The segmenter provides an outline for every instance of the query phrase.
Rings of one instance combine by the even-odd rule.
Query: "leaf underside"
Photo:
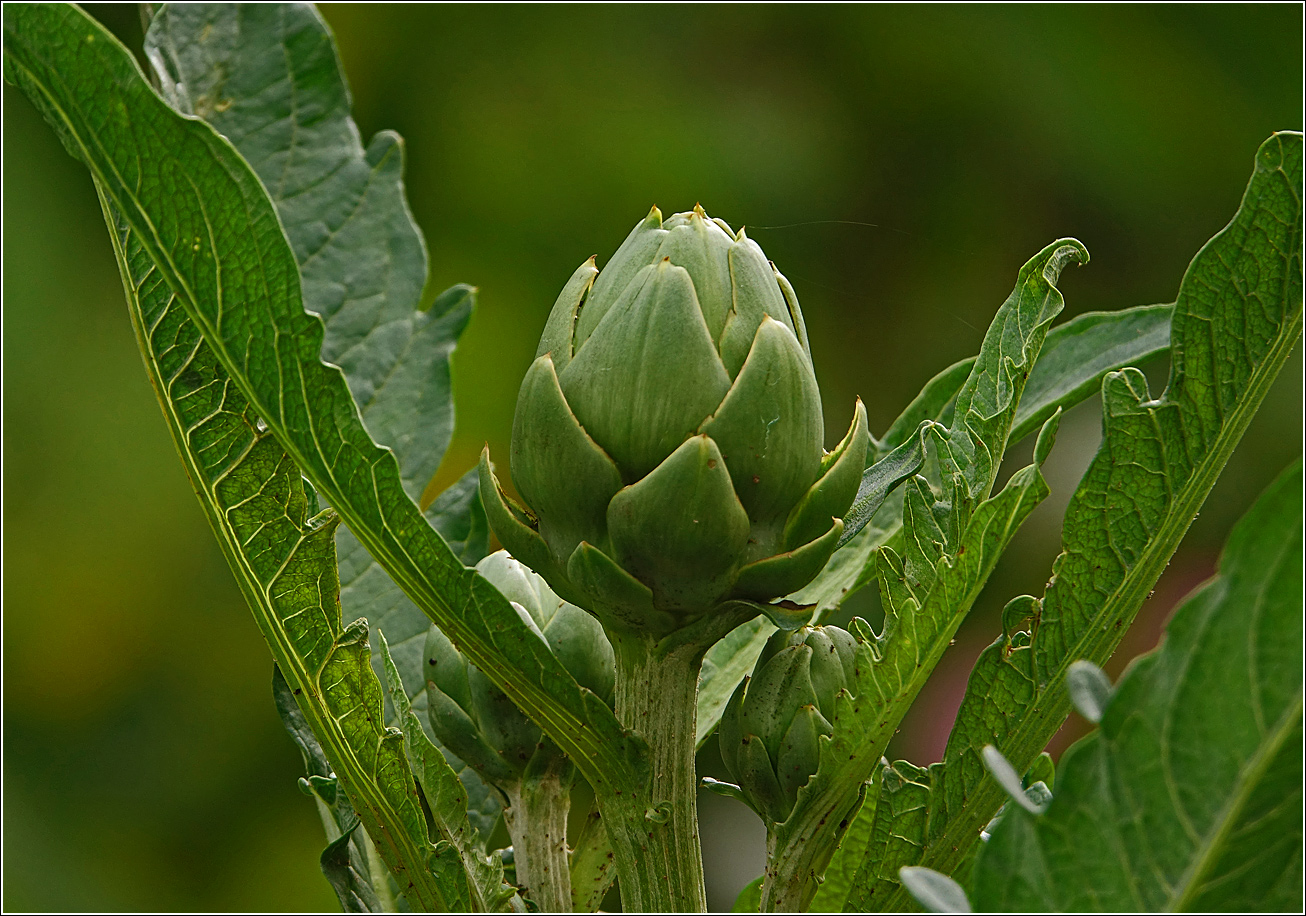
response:
[[[406,494],[418,501],[441,462],[453,433],[454,413],[449,363],[453,348],[469,320],[474,297],[470,287],[456,286],[438,297],[429,311],[417,309],[427,275],[426,248],[404,198],[402,140],[392,132],[381,132],[365,149],[350,112],[351,96],[330,30],[312,4],[165,4],[152,18],[144,46],[165,98],[178,111],[200,117],[232,143],[267,189],[299,267],[304,307],[324,320],[323,361],[340,367],[372,440],[394,451]],[[381,675],[379,634],[384,632],[413,703],[423,713],[426,701],[420,652],[431,621],[407,598],[346,526],[336,534],[343,619],[367,618],[371,622],[373,665]],[[423,513],[466,565],[474,565],[488,549],[488,534],[474,472],[461,479]]]
[[[317,490],[422,610],[571,756],[600,794],[616,786],[638,784],[639,746],[623,734],[609,708],[581,688],[497,591],[461,564],[404,490],[393,453],[371,442],[342,373],[319,360],[323,336],[321,320],[303,310],[298,266],[262,184],[237,153],[206,124],[177,115],[149,89],[126,49],[74,7],[6,6],[5,74],[27,92],[73,154],[86,163],[102,189],[252,409]]]
[[[422,909],[452,908],[468,898],[460,868],[432,872],[427,864],[436,849],[429,839],[415,783],[404,756],[401,736],[383,727],[381,689],[369,660],[365,620],[346,627],[340,622],[334,536],[337,522],[332,511],[317,512],[298,469],[232,383],[127,226],[102,196],[142,356],[188,475],[276,661],[339,782],[412,905]]]

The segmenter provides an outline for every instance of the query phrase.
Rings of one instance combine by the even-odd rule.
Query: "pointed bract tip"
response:
[[[645,222],[651,222],[656,221],[657,226],[660,228],[662,224],[662,214],[657,205],[653,205],[645,219]]]

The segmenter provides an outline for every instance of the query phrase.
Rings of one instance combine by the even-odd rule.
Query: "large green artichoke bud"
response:
[[[510,551],[544,576],[561,596],[598,614],[606,625],[659,636],[687,625],[728,600],[768,603],[805,586],[833,553],[862,474],[868,439],[865,411],[858,400],[849,434],[832,453],[825,453],[821,403],[801,312],[792,288],[751,239],[697,208],[664,220],[656,207],[634,229],[600,274],[591,258],[573,274],[552,310],[517,402],[511,449],[511,476],[528,509],[507,500],[492,473],[487,452],[482,455],[481,490],[494,532]]]
[[[750,676],[738,687],[724,711],[719,728],[719,746],[724,763],[748,804],[769,823],[783,823],[793,810],[799,789],[808,782],[819,764],[819,736],[832,734],[835,697],[852,684],[857,642],[846,630],[831,626],[815,626],[789,632],[779,631],[768,641]]]
[[[500,790],[521,779],[537,753],[560,754],[524,714],[434,626],[428,632],[425,649],[429,721],[439,740]],[[611,703],[616,669],[613,651],[600,625],[591,615],[559,598],[543,579],[501,550],[482,559],[475,569],[509,599],[533,633],[546,643],[579,683]]]

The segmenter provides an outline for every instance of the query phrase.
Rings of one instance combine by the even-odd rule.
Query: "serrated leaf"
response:
[[[885,586],[886,621],[882,634],[875,638],[864,624],[852,628],[860,640],[850,691],[836,698],[832,737],[821,740],[818,771],[800,791],[793,813],[785,823],[771,827],[774,853],[768,864],[769,880],[763,891],[763,904],[767,909],[804,907],[816,891],[816,876],[823,875],[842,833],[856,817],[862,794],[899,722],[936,665],[1014,533],[1047,493],[1047,487],[1035,464],[1016,472],[1000,493],[980,504],[953,549],[956,555],[936,554],[928,583],[908,584],[906,567],[897,567],[903,579],[899,593]]]
[[[451,639],[573,758],[602,798],[615,786],[639,786],[640,744],[625,735],[608,707],[584,693],[547,648],[526,635],[525,625],[502,595],[460,563],[404,491],[393,454],[370,441],[340,370],[320,363],[322,324],[302,308],[298,267],[271,202],[250,167],[208,125],[179,116],[149,89],[126,49],[78,9],[52,6],[5,7],[5,74],[22,87],[55,128],[67,148],[87,164],[107,200],[114,206],[235,384],[281,446],[397,582]]]
[[[852,694],[837,701],[832,737],[821,742],[820,767],[800,793],[792,814],[784,824],[771,825],[770,854],[762,904],[765,909],[805,908],[865,793],[865,785],[903,716],[936,665],[1018,527],[1048,491],[1036,464],[1016,473],[997,497],[988,498],[1027,379],[1049,328],[1064,303],[1055,285],[1066,263],[1087,261],[1087,251],[1075,240],[1061,240],[1046,247],[1020,269],[1015,288],[995,314],[975,362],[957,396],[954,420],[948,428],[925,419],[916,437],[890,454],[899,465],[919,464],[929,441],[941,474],[945,497],[938,501],[928,480],[917,475],[903,488],[902,557],[882,546],[877,555],[886,623],[880,636],[862,641]],[[1035,457],[1045,460],[1060,415],[1055,413],[1047,422]]]
[[[366,830],[378,838],[378,849],[412,905],[421,909],[448,908],[457,900],[456,888],[427,869],[431,847],[413,780],[396,739],[382,724],[380,687],[367,658],[365,621],[345,627],[340,620],[334,536],[337,523],[331,510],[309,517],[311,502],[298,469],[239,392],[140,246],[136,234],[119,218],[112,204],[101,195],[140,348],[164,415],[197,495],[277,664],[298,701],[307,727],[321,743],[322,759],[305,752],[315,778],[340,780]]]
[[[356,823],[350,831],[329,843],[319,858],[320,868],[335,892],[344,912],[382,912],[383,908],[365,870],[361,853],[354,841],[353,833],[360,826]]]
[[[1171,304],[1134,307],[1114,312],[1088,312],[1049,330],[1017,408],[1007,443],[1017,443],[1038,429],[1057,409],[1068,409],[1098,391],[1104,374],[1127,365],[1139,366],[1168,350]],[[813,583],[792,597],[798,603],[832,609],[869,580],[868,567],[874,548],[895,541],[902,511],[894,502],[901,479],[891,480],[886,504],[872,515],[872,527],[880,527],[880,534],[867,536],[846,525],[843,543]],[[932,378],[868,453],[868,476],[876,465],[912,442],[924,421],[952,424],[957,394],[976,363],[975,357],[957,362]],[[891,468],[886,463],[876,474]]]
[[[1300,462],[1272,484],[1232,532],[1217,575],[1176,610],[1161,646],[1131,665],[1107,705],[1100,728],[1065,752],[1057,797],[1040,818],[1021,811],[1008,813],[981,851],[972,877],[976,904],[985,911],[1300,911],[1302,906],[1302,478]]]
[[[1022,267],[1015,288],[989,326],[974,366],[956,397],[953,422],[947,428],[945,458],[941,458],[945,483],[952,472],[961,473],[971,502],[987,498],[994,481],[1024,389],[1040,353],[1048,328],[1065,303],[1055,285],[1065,265],[1073,261],[1082,264],[1088,262],[1088,253],[1080,243],[1070,238],[1052,243]],[[954,504],[952,513],[961,509]]]
[[[427,276],[427,250],[404,197],[402,140],[390,131],[379,133],[365,150],[350,111],[350,92],[330,30],[312,4],[166,4],[153,16],[144,45],[165,97],[176,110],[203,118],[234,145],[267,189],[299,266],[304,307],[324,319],[322,361],[340,366],[372,440],[394,451],[406,493],[418,502],[447,450],[455,422],[449,358],[473,311],[471,287],[457,286],[440,295],[426,311],[417,308]],[[366,618],[372,623],[372,662],[382,677],[379,636],[386,633],[409,696],[422,712],[426,703],[420,650],[430,623],[344,525],[336,534],[343,620]],[[488,552],[489,532],[473,471],[440,495],[423,514],[465,565],[472,566]],[[498,805],[471,770],[464,775],[479,799]]]
[[[427,249],[406,202],[403,184],[404,149],[400,136],[388,130],[377,134],[365,149],[350,113],[350,93],[330,29],[312,4],[211,4],[164,4],[155,15],[145,37],[145,49],[165,97],[179,111],[202,118],[233,144],[267,189],[299,265],[304,308],[324,318],[322,360],[341,367],[372,440],[395,451],[406,493],[417,502],[438,468],[452,436],[454,420],[449,357],[470,316],[475,292],[460,285],[439,296],[430,310],[418,310],[427,275]]]
[[[971,505],[988,494],[999,461],[1012,435],[1021,439],[1057,411],[1085,397],[1085,381],[1100,377],[1114,360],[1154,354],[1164,336],[1157,328],[1166,321],[1165,305],[1082,316],[1048,332],[1047,326],[1061,310],[1062,299],[1054,284],[1068,259],[1087,260],[1087,252],[1074,240],[1064,240],[1047,247],[1021,268],[1015,289],[999,309],[975,358],[961,361],[936,375],[868,452],[868,466],[841,535],[840,547],[815,580],[792,598],[798,603],[834,608],[873,577],[873,555],[878,547],[897,542],[901,531],[900,483],[921,468],[928,435],[941,442],[955,465],[950,471],[969,481],[968,504],[959,506],[952,527],[963,528]],[[1022,414],[1022,392],[1035,382],[1038,402]],[[967,405],[962,421],[955,419],[956,403],[963,394]],[[1102,350],[1096,359],[1081,358],[1089,346]],[[1038,367],[1050,349],[1046,370]],[[879,530],[866,535],[867,524]]]
[[[870,840],[878,798],[868,792],[865,801],[843,836],[825,871],[819,887],[809,906],[810,912],[841,912]]]
[[[345,912],[382,912],[382,907],[371,877],[366,857],[355,834],[360,822],[345,792],[338,791],[338,783],[320,743],[314,734],[280,668],[274,664],[272,686],[274,701],[283,724],[299,749],[309,776],[301,781],[301,788],[315,800],[329,843],[320,858],[322,869]],[[384,882],[388,878],[384,873],[378,877]]]
[[[440,749],[428,736],[410,703],[383,634],[380,639],[382,659],[388,690],[403,737],[404,751],[422,789],[429,810],[442,839],[455,849],[467,879],[471,910],[490,911],[506,909],[515,892],[504,884],[502,862],[496,853],[486,854],[485,844],[468,819],[468,799],[466,789]]]
[[[900,866],[918,863],[949,874],[964,860],[1006,796],[986,775],[979,755],[984,745],[993,744],[1019,769],[1029,766],[1069,713],[1069,698],[1063,684],[1070,663],[1082,658],[1100,666],[1110,656],[1166,565],[1301,334],[1301,133],[1275,133],[1257,152],[1255,170],[1234,220],[1200,250],[1185,274],[1175,306],[1171,338],[1171,377],[1164,395],[1154,400],[1136,369],[1107,374],[1103,383],[1103,443],[1070,502],[1063,531],[1063,548],[1031,632],[1005,634],[979,656],[941,764],[934,766],[928,828],[914,837],[916,856],[893,858],[873,850],[850,905],[864,909],[898,909],[906,904],[896,876]]]

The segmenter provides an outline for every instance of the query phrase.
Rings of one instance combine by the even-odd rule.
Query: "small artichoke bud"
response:
[[[539,730],[484,674],[466,660],[437,627],[428,631],[425,648],[429,721],[438,739],[493,784],[502,787],[519,779],[542,746],[557,754]],[[475,569],[505,595],[533,632],[544,641],[579,683],[610,703],[616,674],[613,651],[598,622],[585,611],[560,599],[542,578],[501,550],[483,559]]]
[[[833,452],[825,453],[821,402],[801,310],[792,289],[754,241],[698,208],[664,219],[656,208],[638,224],[601,273],[590,259],[577,270],[558,298],[520,390],[512,434],[511,476],[527,508],[512,503],[500,490],[485,452],[482,457],[481,489],[492,527],[505,546],[547,579],[559,595],[597,614],[607,625],[660,636],[683,627],[727,601],[740,599],[765,604],[802,588],[821,570],[833,551],[863,472],[868,439],[865,410],[858,400],[849,433]]]
[[[727,706],[720,723],[719,742],[725,767],[738,784],[745,801],[769,823],[783,823],[793,810],[799,789],[808,782],[819,764],[819,736],[832,734],[835,697],[852,684],[857,642],[847,631],[827,625],[777,632],[767,643],[750,676],[738,687]]]

